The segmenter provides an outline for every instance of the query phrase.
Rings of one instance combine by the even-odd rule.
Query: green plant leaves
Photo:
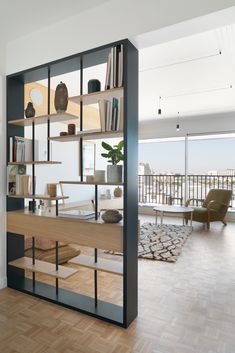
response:
[[[123,140],[113,147],[105,142],[103,140],[102,145],[102,146],[106,151],[107,149],[108,153],[102,153],[101,156],[108,159],[108,163],[112,163],[114,165],[118,164],[119,162],[124,160],[124,156],[122,150],[124,147],[124,142]]]

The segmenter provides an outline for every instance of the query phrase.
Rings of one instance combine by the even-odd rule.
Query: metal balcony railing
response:
[[[232,190],[233,194],[231,203],[231,207],[235,207],[235,176],[219,175],[187,175],[187,184],[185,175],[159,175],[139,175],[139,203],[150,203],[179,205],[183,205],[186,199],[193,198],[200,199],[204,199],[210,189],[214,188],[227,189]],[[193,206],[197,206],[196,201]]]

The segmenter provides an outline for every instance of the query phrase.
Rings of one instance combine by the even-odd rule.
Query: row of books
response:
[[[65,211],[61,211],[60,210],[59,215],[63,216],[74,217],[85,220],[95,218],[95,213],[94,211],[78,210],[67,210]]]
[[[111,48],[109,55],[108,53],[107,66],[106,76],[105,85],[105,90],[123,86],[123,45],[121,44]]]
[[[8,166],[7,169],[7,194],[10,195],[21,195],[25,196],[33,194],[32,193],[32,176],[26,174],[26,166],[22,165],[14,165],[12,166]]]
[[[99,100],[99,111],[100,115],[101,131],[123,131],[123,97],[122,97],[118,99],[114,97],[112,101],[106,100],[105,99]]]
[[[32,151],[32,141],[33,140],[22,137],[15,136],[9,138],[9,162],[29,162],[33,160]],[[47,145],[45,141],[43,141],[35,140],[34,149],[34,159],[37,160],[46,160],[47,156]]]

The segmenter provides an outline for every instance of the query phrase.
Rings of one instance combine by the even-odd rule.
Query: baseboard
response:
[[[0,277],[0,289],[2,289],[6,287],[7,287],[7,277]]]

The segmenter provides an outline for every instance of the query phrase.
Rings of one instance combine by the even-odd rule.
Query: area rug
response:
[[[140,226],[140,231],[138,247],[138,257],[143,258],[161,261],[172,262],[176,262],[178,258],[182,251],[182,248],[189,235],[192,233],[192,227],[188,226],[170,225],[157,225],[153,223],[145,223]],[[117,253],[112,251],[104,251],[107,253],[117,255],[122,255],[121,253]]]
[[[138,257],[156,260],[171,262],[176,262],[178,258],[182,251],[182,248],[189,235],[192,233],[192,227],[188,226],[170,225],[157,225],[153,223],[144,223],[140,228],[140,234],[138,248]]]

